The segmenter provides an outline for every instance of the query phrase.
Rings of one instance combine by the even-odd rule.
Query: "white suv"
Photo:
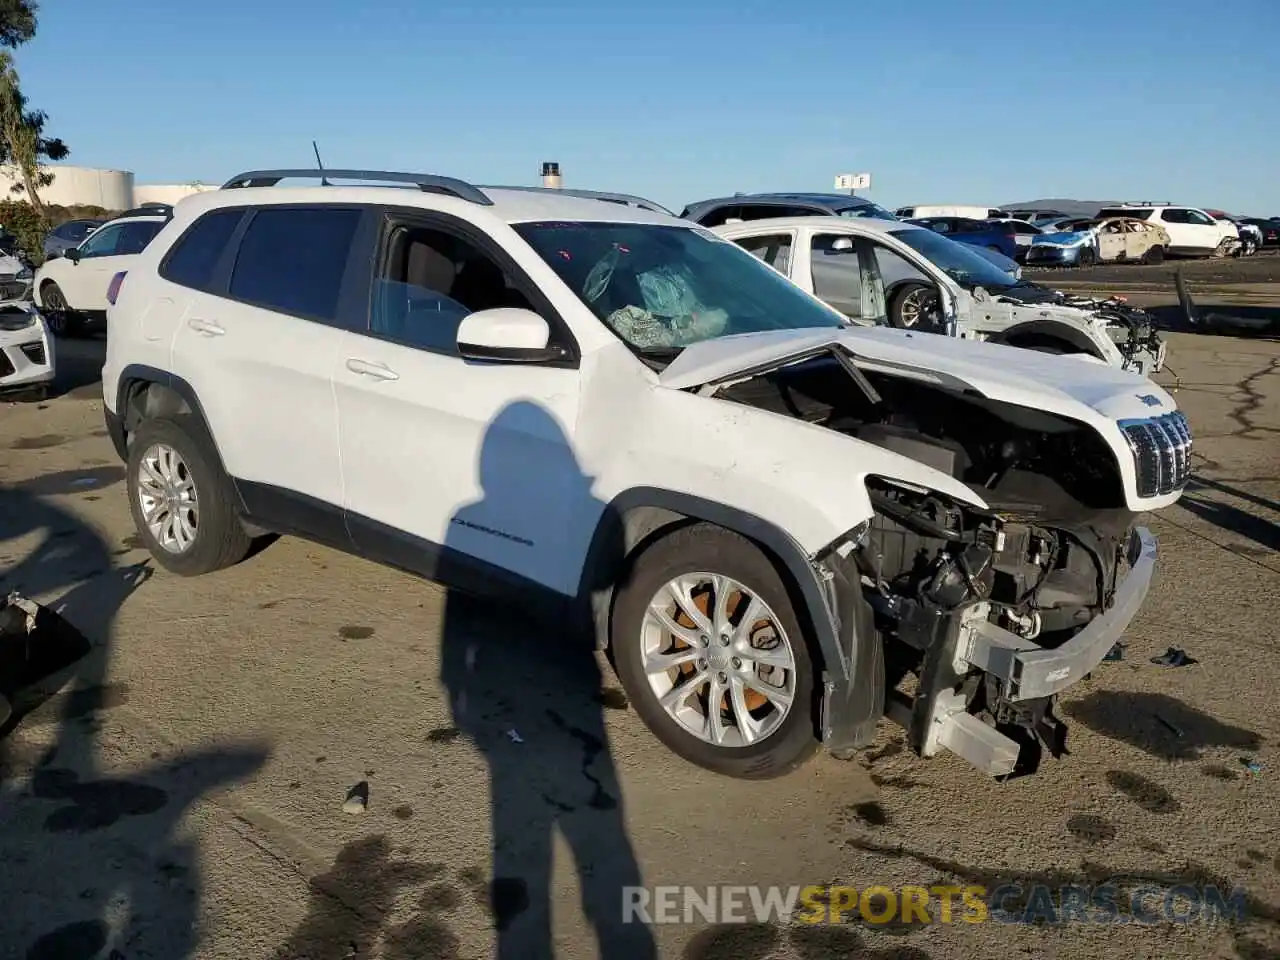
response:
[[[127,466],[127,494],[139,533],[160,565],[183,576],[236,564],[266,532],[296,533],[473,591],[550,599],[566,643],[574,625],[589,627],[609,652],[637,712],[660,739],[688,760],[736,777],[766,777],[788,771],[822,744],[842,755],[869,742],[882,715],[906,725],[911,746],[925,756],[950,748],[993,775],[1063,748],[1064,727],[1051,710],[1057,693],[1094,670],[1140,608],[1155,566],[1155,541],[1136,516],[1175,503],[1189,475],[1190,434],[1171,397],[1157,385],[1120,370],[999,346],[888,329],[861,329],[735,245],[698,226],[654,211],[533,188],[486,188],[431,175],[325,171],[330,185],[285,188],[283,179],[320,178],[320,171],[260,171],[237,176],[222,190],[187,198],[116,289],[103,378],[107,428]],[[912,697],[896,692],[909,672],[918,678]],[[331,185],[356,179],[400,186]]]
[[[56,336],[73,336],[101,323],[108,305],[111,279],[119,273],[130,269],[134,261],[169,220],[173,209],[167,206],[153,206],[130,211],[102,225],[75,247],[41,265],[33,280],[33,298],[46,316],[50,328]]]
[[[1237,228],[1229,222],[1218,221],[1201,209],[1164,203],[1132,203],[1100,210],[1098,220],[1113,217],[1134,218],[1161,225],[1169,235],[1170,241],[1167,253],[1184,256],[1225,256],[1234,252],[1241,245]]]

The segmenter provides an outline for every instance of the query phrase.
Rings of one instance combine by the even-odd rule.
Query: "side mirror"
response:
[[[459,324],[456,339],[458,353],[465,359],[498,362],[520,363],[543,362],[560,358],[563,352],[550,346],[550,328],[545,318],[530,310],[519,308],[495,308],[470,313]]]
[[[835,253],[845,253],[853,251],[854,247],[852,238],[847,236],[841,236],[833,240],[830,248],[830,252]]]
[[[78,263],[81,258],[81,254],[79,248],[68,248],[63,255],[67,259],[74,263]]]

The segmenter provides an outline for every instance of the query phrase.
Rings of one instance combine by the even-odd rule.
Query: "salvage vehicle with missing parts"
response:
[[[1162,370],[1168,348],[1149,313],[1118,301],[1074,298],[998,270],[975,248],[910,223],[827,217],[803,217],[753,221],[714,227],[716,234],[732,240],[860,325],[888,324],[895,327],[997,343],[1103,363],[1147,376]],[[940,290],[956,307],[949,319],[940,310]]]
[[[607,650],[637,714],[678,755],[722,774],[755,779],[787,773],[822,746],[842,756],[870,743],[884,714],[908,727],[910,747],[927,757],[948,748],[993,776],[1030,768],[1042,746],[1061,754],[1065,737],[1053,698],[1095,668],[1141,607],[1155,567],[1155,540],[1135,516],[1176,502],[1186,481],[1191,442],[1185,419],[1162,388],[1114,367],[910,331],[859,327],[743,250],[702,227],[636,205],[471,184],[435,175],[334,171],[256,171],[178,204],[172,220],[113,289],[103,387],[107,429],[128,470],[124,485],[140,537],[162,567],[193,576],[238,563],[266,532],[297,534],[468,590],[555,598],[564,612],[549,640],[567,640],[578,615]],[[954,318],[955,299],[943,288],[938,309]],[[301,176],[329,186],[279,186]]]

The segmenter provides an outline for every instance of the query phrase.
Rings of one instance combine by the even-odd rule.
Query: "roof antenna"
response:
[[[326,186],[331,185],[324,175],[324,169],[318,149],[317,143],[313,138],[313,151],[315,154],[318,168],[322,174],[321,181],[321,185]]]

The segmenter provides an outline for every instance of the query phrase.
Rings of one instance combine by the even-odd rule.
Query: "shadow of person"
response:
[[[154,752],[151,764],[123,775],[100,773],[99,731],[114,709],[130,703],[127,685],[108,682],[113,623],[122,605],[152,574],[148,562],[116,568],[111,550],[96,530],[69,511],[22,488],[0,487],[0,542],[10,552],[25,550],[15,565],[0,568],[0,591],[18,591],[45,604],[32,636],[0,648],[0,681],[15,710],[0,737],[0,862],[25,868],[0,872],[1,941],[9,947],[27,941],[27,960],[96,955],[111,943],[181,960],[198,946],[199,882],[196,846],[180,832],[187,810],[209,791],[247,777],[266,760],[263,745],[222,745],[166,761]],[[28,792],[8,782],[14,773],[31,775]],[[56,727],[51,747],[41,729]],[[33,746],[43,753],[30,759]]]
[[[483,755],[489,767],[493,873],[487,894],[498,941],[497,957],[546,958],[553,957],[551,877],[554,832],[558,829],[574,855],[584,912],[605,957],[654,957],[652,931],[638,923],[623,923],[623,888],[642,883],[630,842],[601,710],[601,670],[593,642],[574,617],[558,621],[566,626],[559,631],[527,617],[530,605],[499,615],[466,593],[454,591],[447,598],[442,643],[442,680],[450,699],[454,725]],[[486,429],[479,457],[481,499],[458,508],[449,527],[441,579],[456,584],[463,575],[477,575],[472,559],[479,559],[491,589],[504,568],[552,582],[573,532],[572,520],[605,515],[560,426],[545,409],[521,400],[505,407]],[[538,604],[546,595],[535,589],[527,595]]]

